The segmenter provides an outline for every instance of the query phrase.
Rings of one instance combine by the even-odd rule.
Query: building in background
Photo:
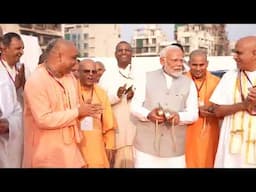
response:
[[[196,49],[203,49],[208,52],[208,56],[225,56],[230,55],[230,50],[228,38],[227,33],[225,27],[227,26],[224,24],[175,24],[175,28],[174,35],[175,40],[183,45],[185,51],[185,55],[189,55],[190,52]]]
[[[114,55],[115,47],[117,43],[121,40],[120,37],[120,24],[64,24],[64,33],[65,39],[73,41],[78,49],[80,54],[79,56],[82,57],[113,57]]]
[[[0,24],[0,25],[2,28],[4,33],[9,32],[15,32],[22,35],[34,36],[38,38],[38,41],[40,46],[42,50],[44,50],[49,41],[55,38],[63,37],[63,33],[61,24]]]
[[[158,56],[160,52],[164,47],[169,45],[175,42],[170,42],[167,37],[165,33],[163,32],[161,28],[159,28],[157,24],[146,24],[145,27],[141,28],[135,30],[133,35],[132,37],[132,41],[131,45],[133,50],[133,56],[138,57],[142,57],[149,56],[151,57]]]

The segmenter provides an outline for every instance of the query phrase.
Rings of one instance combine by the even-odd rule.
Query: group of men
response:
[[[188,63],[190,70],[184,74],[184,49],[178,44],[174,44],[163,49],[160,54],[160,62],[163,68],[153,71],[136,74],[132,62],[132,47],[127,41],[121,41],[116,45],[115,54],[117,65],[110,70],[105,69],[103,64],[92,59],[77,60],[78,50],[72,42],[60,38],[50,42],[46,49],[38,67],[28,79],[24,82],[24,68],[18,68],[17,65],[25,47],[19,35],[13,32],[4,34],[1,41],[0,86],[0,167],[49,168],[53,167],[70,168],[175,168],[256,167],[255,149],[256,133],[255,127],[256,119],[256,36],[250,36],[242,38],[236,43],[234,57],[237,63],[237,70],[227,72],[221,79],[211,74],[207,69],[208,64],[206,51],[195,50],[190,53]],[[24,87],[23,100],[18,100],[18,90]]]

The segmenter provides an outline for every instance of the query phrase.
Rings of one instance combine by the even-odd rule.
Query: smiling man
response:
[[[111,102],[113,111],[116,118],[118,127],[116,133],[116,151],[114,167],[117,168],[134,168],[133,153],[133,141],[135,133],[135,126],[130,119],[130,102],[133,97],[134,93],[134,86],[133,82],[134,74],[133,68],[131,63],[132,57],[132,49],[130,44],[125,41],[120,41],[116,46],[115,52],[115,56],[117,61],[116,65],[112,67],[112,70],[107,70],[103,75],[100,80],[100,84],[107,92]]]
[[[114,154],[113,150],[115,146],[115,127],[112,109],[108,97],[106,93],[102,88],[95,84],[95,79],[97,75],[96,64],[93,60],[89,59],[84,59],[79,64],[79,74],[80,82],[79,80],[80,99],[85,101],[87,103],[89,115],[84,118],[80,120],[80,126],[84,136],[80,145],[83,156],[87,163],[87,168],[109,168]],[[97,113],[93,112],[93,105],[99,105],[103,107],[102,113]]]
[[[213,75],[207,71],[208,64],[206,51],[200,50],[195,50],[190,53],[189,60],[188,65],[189,63],[190,70],[187,74],[194,82],[196,86],[197,90],[198,103],[199,113],[199,119],[194,123],[188,126],[186,140],[186,163],[188,168],[213,168],[216,153],[218,144],[220,126],[219,128],[219,120],[211,110],[212,103],[208,101],[212,93],[219,82],[219,78]]]

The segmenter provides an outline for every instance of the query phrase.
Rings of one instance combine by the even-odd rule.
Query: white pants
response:
[[[145,153],[138,150],[134,148],[134,154],[135,168],[185,168],[186,166],[185,159],[185,155],[174,157],[160,157]]]

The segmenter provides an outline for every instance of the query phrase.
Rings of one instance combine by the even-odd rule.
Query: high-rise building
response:
[[[196,49],[204,49],[210,57],[211,56],[225,56],[230,54],[229,43],[226,30],[225,27],[227,26],[224,24],[176,24],[175,27],[175,40],[181,44],[183,45],[185,51],[185,55],[187,55],[192,51]]]
[[[133,56],[139,57],[148,56],[158,56],[162,48],[171,44],[173,42],[169,42],[167,37],[165,33],[163,32],[161,28],[159,28],[157,24],[147,24],[142,28],[136,29],[134,32],[132,39],[132,43],[131,43],[133,51]]]
[[[0,26],[3,30],[4,33],[9,32],[15,32],[19,34],[36,36],[38,39],[41,49],[44,50],[46,46],[49,41],[55,38],[63,37],[62,27],[61,24],[0,24]]]
[[[113,57],[114,55],[115,48],[116,44],[120,41],[120,25],[118,24],[64,24],[64,29],[65,39],[73,41],[76,45],[79,51],[80,55],[80,57]]]

